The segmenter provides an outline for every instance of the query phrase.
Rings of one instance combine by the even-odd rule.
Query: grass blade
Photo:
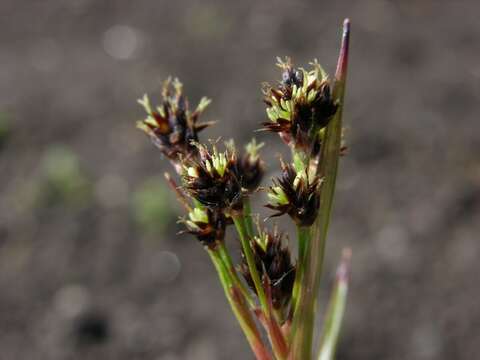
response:
[[[320,344],[318,360],[330,360],[334,359],[336,347],[337,345],[342,322],[344,316],[348,290],[349,275],[351,254],[351,250],[346,248],[343,252],[341,261],[337,270],[336,281],[331,296],[329,305],[327,310],[322,337]]]

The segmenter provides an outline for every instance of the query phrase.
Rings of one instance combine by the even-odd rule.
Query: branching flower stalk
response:
[[[260,188],[265,166],[260,156],[261,146],[254,139],[240,152],[232,141],[226,143],[223,151],[217,143],[204,144],[200,142],[199,133],[214,123],[198,121],[211,101],[203,97],[195,110],[191,110],[180,81],[168,79],[163,85],[162,102],[154,108],[146,94],[139,102],[145,109],[148,117],[137,124],[172,164],[178,179],[168,173],[164,176],[187,213],[179,220],[185,226],[185,232],[195,236],[207,252],[217,272],[226,297],[256,358],[263,360],[311,360],[314,353],[319,360],[334,359],[346,302],[348,281],[350,250],[344,251],[326,314],[318,350],[314,349],[314,328],[319,287],[332,206],[339,159],[345,148],[342,143],[342,114],[344,102],[350,28],[349,21],[345,20],[337,70],[332,82],[317,61],[312,62],[309,70],[295,67],[289,58],[277,60],[283,76],[276,86],[264,84],[263,91],[268,121],[262,122],[263,130],[277,133],[292,152],[291,162],[281,161],[281,174],[268,188]],[[286,235],[275,226],[271,229],[254,222],[250,202],[250,196],[259,196],[260,190],[265,190],[267,199],[266,207],[274,211],[270,218],[287,216],[295,223],[298,253],[295,261],[285,240]],[[235,225],[241,250],[241,264],[234,263],[225,239],[226,228]],[[267,336],[262,336],[262,326]]]

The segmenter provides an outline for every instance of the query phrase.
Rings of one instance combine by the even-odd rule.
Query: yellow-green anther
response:
[[[205,163],[206,168],[209,173],[212,173],[213,167],[210,160],[206,160]]]
[[[163,107],[159,106],[157,106],[157,108],[156,108],[158,113],[162,116],[160,117],[166,117],[166,115]]]
[[[173,82],[172,84],[175,90],[177,95],[181,95],[182,91],[183,85],[179,80],[178,78],[174,78]]]
[[[151,131],[151,129],[142,121],[137,121],[136,126],[139,129],[147,133],[150,133]]]
[[[206,97],[202,97],[196,109],[196,112],[200,113],[204,111],[208,106],[211,102],[211,99],[210,99]]]
[[[204,223],[208,223],[209,221],[207,212],[203,209],[199,208],[195,208],[189,213],[189,217],[191,221],[195,222]]]
[[[188,176],[193,177],[198,177],[198,173],[196,169],[193,167],[189,167],[188,166],[187,171]]]
[[[212,157],[212,164],[214,169],[218,172],[220,176],[223,176],[225,172],[227,164],[227,159],[225,153],[217,153],[216,150],[214,154]],[[207,169],[210,173],[211,171],[208,167],[209,162],[207,162]]]
[[[275,108],[271,107],[266,109],[267,114],[270,120],[276,122],[277,118],[278,118],[277,114],[275,110]]]
[[[267,248],[268,235],[266,232],[261,232],[259,235],[254,237],[254,240],[265,252]]]
[[[195,222],[188,220],[187,219],[184,223],[187,227],[189,230],[198,231],[200,230],[200,227],[196,224],[195,223]]]
[[[288,111],[285,111],[280,109],[279,108],[278,113],[280,116],[281,117],[285,119],[290,120],[290,115],[292,114]]]
[[[145,110],[148,114],[152,114],[153,113],[148,95],[147,94],[143,94],[145,95],[140,99],[137,100],[138,103],[143,106]]]
[[[267,194],[271,204],[274,205],[287,205],[289,202],[287,196],[281,187],[277,186],[274,186]]]
[[[247,152],[251,159],[251,161],[255,161],[258,160],[259,156],[258,154],[259,150],[260,149],[264,146],[264,142],[257,144],[255,137],[245,146],[246,153]]]

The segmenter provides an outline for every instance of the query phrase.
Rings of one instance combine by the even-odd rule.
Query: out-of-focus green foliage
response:
[[[72,150],[65,146],[59,145],[54,145],[47,149],[41,162],[41,168],[43,177],[39,189],[38,200],[41,205],[57,205],[62,204],[74,207],[82,207],[88,204],[92,198],[92,184],[86,173],[81,167],[78,157]]]
[[[169,222],[171,222],[174,218],[174,212],[173,207],[169,199],[168,189],[164,183],[164,179],[157,177],[151,177],[144,182],[134,191],[132,205],[134,218],[144,231],[151,233],[160,233],[164,231]]]

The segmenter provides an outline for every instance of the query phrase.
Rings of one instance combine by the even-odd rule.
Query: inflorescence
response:
[[[177,181],[168,173],[165,176],[187,213],[179,220],[184,225],[184,232],[195,236],[208,252],[220,277],[226,295],[258,360],[282,359],[305,360],[311,358],[311,322],[306,321],[302,314],[309,314],[308,308],[315,303],[315,289],[318,289],[316,280],[312,280],[316,287],[305,291],[304,284],[312,279],[305,276],[315,265],[321,265],[322,258],[309,261],[318,254],[309,253],[313,241],[319,240],[312,238],[323,202],[330,208],[336,174],[324,168],[326,163],[336,171],[337,158],[345,151],[342,143],[341,113],[348,51],[349,24],[346,20],[339,65],[333,82],[315,59],[308,70],[295,66],[290,58],[278,59],[277,66],[281,69],[281,78],[276,85],[263,84],[263,96],[268,120],[262,123],[262,129],[279,134],[292,153],[292,162],[281,161],[281,176],[272,179],[272,184],[264,188],[260,187],[265,173],[265,163],[260,154],[263,143],[257,143],[254,139],[240,152],[231,140],[223,146],[210,140],[210,144],[200,142],[199,133],[213,122],[198,122],[211,100],[204,97],[192,112],[179,79],[169,79],[164,82],[160,105],[154,107],[146,94],[139,102],[148,114],[138,125],[172,164],[178,177]],[[291,254],[283,233],[278,231],[276,225],[272,231],[267,226],[254,225],[249,199],[263,192],[268,200],[265,206],[274,211],[269,218],[287,215],[297,228],[298,255],[295,260]],[[225,244],[226,227],[235,225],[241,246],[241,264],[235,264]],[[265,345],[256,323],[261,323],[267,332],[270,346]],[[329,141],[330,152],[323,152]],[[329,126],[336,119],[336,125]],[[340,281],[346,282],[345,275]]]

